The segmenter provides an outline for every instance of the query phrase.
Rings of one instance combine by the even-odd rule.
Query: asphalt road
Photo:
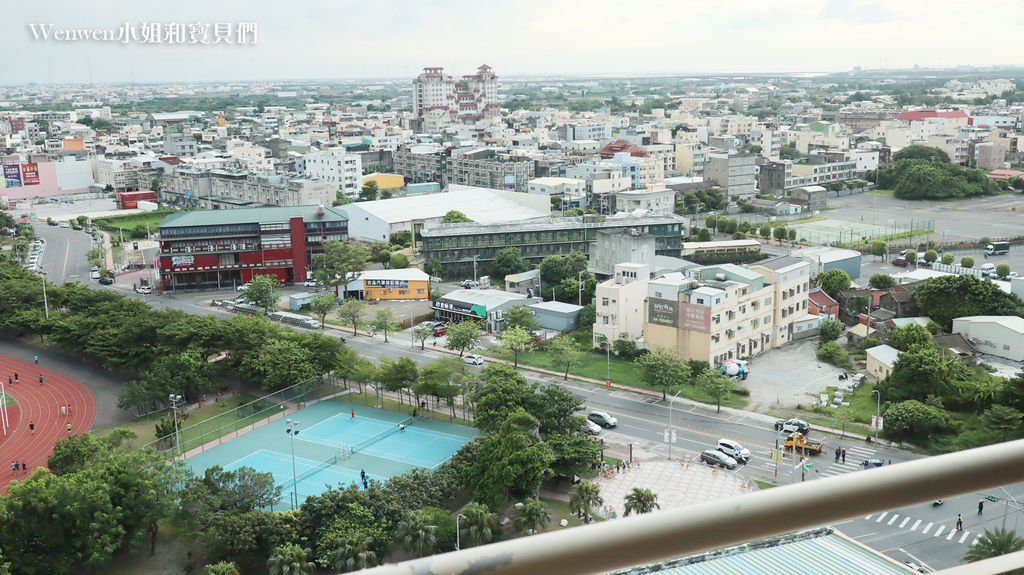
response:
[[[85,232],[56,226],[50,226],[45,224],[35,224],[35,232],[44,240],[44,248],[40,258],[42,271],[46,273],[49,282],[59,285],[68,282],[78,281],[82,283],[88,283],[90,272],[86,254],[93,246],[93,239]]]

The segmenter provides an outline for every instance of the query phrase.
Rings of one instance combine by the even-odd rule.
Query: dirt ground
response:
[[[818,345],[818,338],[809,338],[784,347],[770,350],[757,356],[751,363],[751,375],[741,384],[750,390],[750,401],[746,410],[764,413],[772,413],[772,408],[792,408],[799,404],[806,405],[817,402],[818,394],[828,386],[835,384],[842,369],[817,360],[815,356]]]

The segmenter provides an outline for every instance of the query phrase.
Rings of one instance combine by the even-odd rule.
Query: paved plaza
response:
[[[645,488],[655,492],[660,509],[674,509],[700,503],[728,498],[757,490],[757,485],[736,472],[742,472],[742,467],[735,471],[713,468],[697,461],[663,460],[642,462],[640,466],[633,466],[627,470],[607,477],[599,477],[596,481],[600,486],[604,505],[601,514],[608,518],[621,517],[624,512],[624,498],[635,488]]]

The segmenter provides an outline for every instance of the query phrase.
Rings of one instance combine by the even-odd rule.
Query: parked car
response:
[[[152,294],[153,292],[153,287],[148,285],[144,285],[146,286],[141,286],[137,287],[135,291],[140,294]]]
[[[114,279],[108,276],[104,276],[99,278],[99,283],[102,285],[111,285],[114,283]]]
[[[59,222],[59,227],[64,228],[70,228],[70,224],[69,224],[66,222],[61,222],[60,224]]]
[[[731,457],[721,452],[714,449],[709,449],[702,452],[700,459],[703,462],[716,466],[724,467],[731,470],[738,467],[737,461]]]
[[[90,276],[92,280],[93,279],[97,279],[97,280],[101,278],[99,271],[92,271]]]
[[[595,410],[590,412],[587,417],[587,419],[603,427],[610,428],[617,426],[617,419],[604,411],[599,411]]]
[[[55,220],[48,220],[47,223],[48,225],[53,226],[58,226],[59,224],[60,223]]]
[[[239,286],[235,289],[240,292],[245,291],[250,285],[250,283],[245,283]]]
[[[319,284],[314,280],[308,280],[301,283],[301,285],[305,287],[315,287]]]
[[[484,359],[481,355],[477,354],[468,354],[462,357],[462,361],[467,364],[472,365],[484,365]]]
[[[93,272],[97,272],[99,271],[99,267],[94,265],[90,267],[90,271]]]
[[[892,260],[892,265],[900,267],[908,267],[908,261],[905,259],[901,257]]]
[[[805,421],[794,418],[786,421],[777,421],[775,424],[775,431],[782,431],[786,433],[799,432],[805,436],[809,434],[811,430],[810,424]]]
[[[80,231],[84,229],[83,226],[76,224],[72,226],[72,228],[73,230]]]
[[[447,334],[447,326],[442,324],[442,325],[434,327],[433,332],[433,336],[438,337]]]
[[[717,443],[717,450],[733,458],[740,463],[745,463],[749,461],[751,457],[751,454],[749,450],[737,442],[727,439],[720,439]]]
[[[581,431],[592,435],[596,435],[600,433],[602,429],[601,426],[595,423],[589,419],[585,419]]]

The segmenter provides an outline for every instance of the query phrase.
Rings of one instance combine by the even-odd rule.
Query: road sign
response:
[[[813,463],[804,460],[803,467],[804,472],[809,472],[813,466]]]

